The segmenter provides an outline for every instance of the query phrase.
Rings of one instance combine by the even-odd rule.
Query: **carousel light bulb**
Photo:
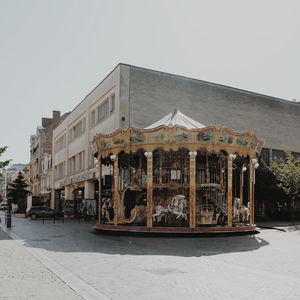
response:
[[[189,155],[195,157],[197,156],[197,152],[195,151],[191,151],[190,150]]]
[[[152,156],[152,152],[145,152],[144,154],[148,159],[148,157],[151,158]]]
[[[259,163],[257,163],[254,165],[254,166],[256,170],[259,166]]]
[[[253,158],[252,161],[253,165],[254,165],[259,161],[255,158]]]
[[[242,169],[243,172],[246,172],[247,171],[247,167],[245,165]]]
[[[229,154],[229,156],[232,161],[236,159],[237,155],[235,154]]]

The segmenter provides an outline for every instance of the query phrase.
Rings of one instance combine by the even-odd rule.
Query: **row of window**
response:
[[[115,110],[115,94],[113,94],[108,97],[98,106],[90,112],[90,117],[89,115],[90,123],[90,127],[92,127],[100,122]],[[68,136],[68,142],[71,142],[85,132],[86,128],[86,118],[84,118],[81,120],[69,129]],[[55,141],[55,151],[56,153],[65,148],[66,144],[66,136],[65,134]]]
[[[97,107],[90,112],[90,127],[92,127],[96,124],[102,121],[107,116],[115,110],[115,94],[113,94],[108,97]]]
[[[69,142],[73,141],[74,139],[78,137],[85,132],[86,120],[84,117],[82,120],[81,120],[70,129],[69,128],[69,133],[68,138]]]
[[[68,171],[69,175],[72,175],[78,172],[83,170],[84,168],[84,155],[85,151],[83,151],[75,155],[69,159],[69,163],[68,165],[69,169]]]
[[[66,136],[64,133],[64,135],[60,137],[60,138],[56,140],[55,145],[55,152],[58,152],[63,149],[66,145]]]
[[[46,191],[50,189],[51,187],[51,180],[50,176],[45,176],[47,177],[43,177],[41,180],[41,189],[42,191]]]
[[[56,166],[55,167],[55,179],[62,179],[65,175],[65,162],[63,162],[61,163]]]
[[[58,180],[63,178],[67,175],[69,176],[84,170],[85,168],[85,151],[83,151],[69,158],[68,163],[68,169],[66,173],[65,170],[65,162],[60,163],[59,165],[55,166],[55,179]],[[91,156],[88,163],[90,167],[94,164],[94,160],[93,156]]]
[[[265,162],[268,164],[272,161],[270,160],[286,160],[286,153],[284,152],[285,151],[272,149],[272,151],[269,151],[271,150],[267,148],[263,148],[261,152],[260,157]],[[300,159],[300,153],[292,152],[292,154],[295,158]],[[272,155],[269,154],[273,153],[272,154]]]

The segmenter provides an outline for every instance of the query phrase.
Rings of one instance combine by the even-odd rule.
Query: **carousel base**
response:
[[[152,235],[167,234],[178,235],[182,235],[215,234],[251,234],[256,233],[257,229],[256,225],[250,225],[230,227],[215,226],[213,227],[198,227],[194,228],[184,227],[153,227],[126,225],[121,225],[99,224],[99,223],[94,226],[95,230],[103,233],[120,234],[133,234]]]

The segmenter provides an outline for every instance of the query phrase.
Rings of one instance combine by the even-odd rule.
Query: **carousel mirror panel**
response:
[[[166,151],[162,149],[156,149],[153,153],[153,215],[152,213],[153,221],[153,226],[188,226],[189,196],[189,150],[185,148],[181,148],[175,152],[174,150]]]
[[[196,158],[196,184],[197,188],[196,195],[196,226],[206,225],[224,225],[227,214],[227,198],[226,194],[227,184],[227,169],[226,167],[227,153],[223,152],[217,153],[209,153],[205,151],[198,151]]]

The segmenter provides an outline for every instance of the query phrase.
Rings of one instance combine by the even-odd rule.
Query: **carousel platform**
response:
[[[139,235],[137,234],[146,235],[181,235],[185,236],[204,235],[226,234],[230,235],[235,234],[253,234],[257,232],[257,228],[256,225],[228,227],[218,226],[204,226],[192,228],[186,227],[152,227],[150,228],[145,226],[123,225],[96,224],[93,229],[98,232],[112,234],[118,234]]]

